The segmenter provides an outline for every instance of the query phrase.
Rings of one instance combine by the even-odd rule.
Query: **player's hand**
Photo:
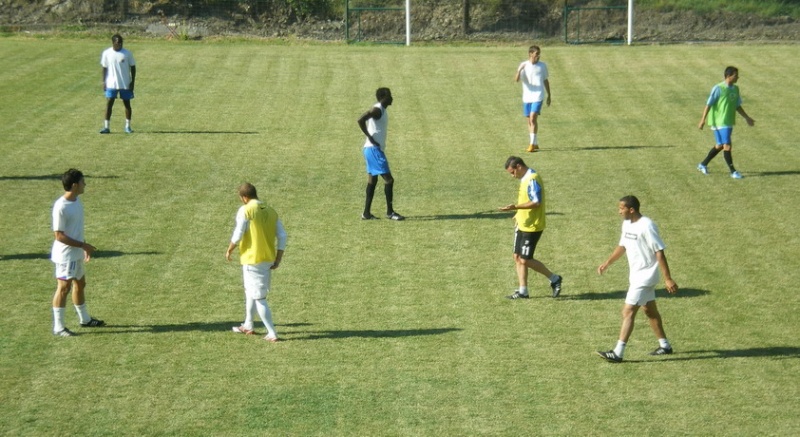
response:
[[[608,263],[603,263],[597,268],[597,272],[600,276],[601,275],[608,269],[609,265]]]
[[[548,94],[548,96],[546,100],[546,105],[549,107],[551,104],[551,98]]]
[[[755,122],[755,120],[751,118],[747,118],[746,121],[749,127],[750,125],[750,127],[754,126]]]
[[[86,243],[85,243],[81,246],[85,253],[84,258],[86,262],[90,261],[92,253],[96,252],[96,247]]]
[[[698,123],[698,128],[701,130],[703,130],[705,124],[705,120],[701,120],[699,124]]]
[[[668,293],[673,294],[677,292],[678,290],[678,286],[675,281],[670,278],[665,280],[665,285],[668,292]]]
[[[500,211],[512,211],[516,209],[515,206],[515,204],[510,204],[499,208]]]
[[[227,261],[231,261],[232,255],[232,251],[230,250],[226,250],[225,257]]]

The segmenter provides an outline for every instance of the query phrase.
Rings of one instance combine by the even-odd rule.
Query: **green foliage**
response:
[[[105,103],[99,83],[98,57],[108,38],[69,40],[10,37],[0,44],[0,139],[1,272],[5,305],[0,306],[0,430],[7,435],[463,436],[594,435],[798,435],[800,348],[797,341],[800,271],[800,206],[795,87],[787,86],[786,72],[797,71],[800,45],[682,45],[622,47],[542,47],[550,70],[553,100],[540,117],[541,153],[524,154],[528,136],[513,69],[526,57],[527,45],[500,47],[286,45],[240,40],[193,42],[125,39],[139,63],[132,136],[122,133],[123,107],[115,106],[110,135],[98,135]],[[683,290],[669,298],[659,289],[659,307],[677,354],[667,357],[646,356],[657,344],[641,314],[623,365],[605,364],[592,352],[614,346],[628,277],[624,258],[601,277],[594,272],[619,240],[616,200],[629,192],[638,195],[665,238],[672,274]],[[229,331],[242,317],[241,267],[223,260],[238,203],[233,189],[244,180],[253,182],[284,219],[290,242],[268,298],[284,343],[270,344]],[[52,240],[49,209],[61,192],[57,175],[72,166],[86,172],[86,238],[100,250],[87,266],[87,303],[92,314],[109,322],[104,329],[79,328],[70,306],[66,323],[82,335],[62,340],[50,335],[53,268],[47,257]],[[509,245],[513,228],[509,215],[495,209],[514,200],[518,184],[501,167],[511,154],[520,154],[544,176],[549,224],[535,254],[566,280],[562,298],[551,299],[546,279],[531,272],[532,299],[521,303],[502,298],[516,286]],[[375,88],[386,85],[394,92],[387,152],[395,178],[395,205],[408,221],[360,221],[365,181],[357,117],[373,103]],[[744,104],[757,126],[736,125],[734,159],[745,180],[731,180],[719,155],[705,177],[693,168],[713,144],[712,133],[696,129],[708,92],[730,62],[740,68]],[[372,212],[384,212],[379,188]]]
[[[692,0],[636,0],[636,7],[650,8],[662,11],[687,11],[691,10],[701,13],[711,13],[719,11],[723,11],[744,14],[754,14],[763,17],[789,16],[795,18],[800,18],[800,2],[795,1],[777,0],[704,0],[700,1]]]

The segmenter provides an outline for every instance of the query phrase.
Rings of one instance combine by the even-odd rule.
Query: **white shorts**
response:
[[[625,303],[630,305],[643,306],[649,302],[655,300],[655,285],[650,286],[636,285],[630,285],[629,289],[626,296]]]
[[[272,262],[265,262],[253,265],[242,265],[244,286],[246,295],[253,299],[265,299],[270,288],[271,272]]]
[[[80,260],[78,261],[74,261],[62,263],[55,263],[55,277],[60,280],[79,280],[83,278],[85,274],[84,260]]]

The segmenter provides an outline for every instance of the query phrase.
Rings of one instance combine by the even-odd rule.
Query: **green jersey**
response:
[[[707,119],[707,125],[718,128],[725,127],[731,127],[735,125],[735,119],[736,111],[741,105],[741,99],[738,86],[734,84],[729,86],[724,82],[721,82],[713,87],[706,104],[710,107]]]

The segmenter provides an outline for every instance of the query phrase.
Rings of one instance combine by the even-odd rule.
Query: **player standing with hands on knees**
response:
[[[529,131],[530,143],[526,152],[535,152],[539,150],[538,139],[538,118],[541,113],[542,105],[544,98],[544,93],[546,92],[546,103],[549,108],[551,101],[551,96],[548,69],[545,63],[540,60],[541,49],[538,46],[534,45],[529,48],[529,59],[521,63],[517,69],[515,76],[515,82],[522,82],[523,115],[526,117]]]
[[[132,53],[123,47],[123,38],[118,34],[112,35],[112,47],[102,52],[101,59],[103,88],[106,99],[106,106],[104,126],[100,131],[101,135],[110,133],[110,120],[114,104],[117,97],[122,99],[125,109],[125,133],[132,133],[131,123],[132,111],[130,100],[134,98],[134,92],[136,73],[136,64]]]
[[[256,311],[267,329],[265,340],[271,342],[279,342],[266,297],[270,290],[271,272],[279,267],[286,246],[287,236],[281,220],[275,210],[258,199],[256,188],[251,183],[243,183],[238,189],[238,197],[244,205],[239,208],[236,215],[235,226],[231,239],[225,254],[226,260],[231,261],[233,251],[238,245],[243,273],[246,309],[244,324],[233,328],[234,332],[249,335],[254,335],[253,316]]]
[[[57,287],[52,301],[54,321],[53,334],[60,337],[69,337],[76,335],[65,326],[64,318],[67,296],[72,291],[72,301],[77,312],[81,327],[102,327],[105,323],[90,316],[85,303],[85,288],[86,284],[84,263],[89,261],[96,248],[85,241],[84,230],[84,207],[78,196],[84,193],[86,184],[83,173],[76,169],[69,169],[61,178],[65,193],[55,201],[52,212],[52,226],[55,238],[51,252],[51,260],[55,265],[55,274],[57,281]]]
[[[366,220],[378,219],[371,212],[371,207],[377,183],[377,177],[381,176],[384,181],[384,191],[386,199],[386,213],[388,219],[398,221],[404,220],[406,218],[393,210],[393,189],[394,179],[389,168],[389,164],[385,154],[388,123],[388,107],[394,102],[390,89],[381,87],[376,92],[377,102],[356,121],[366,138],[363,148],[363,153],[366,163],[366,168],[368,175],[365,204],[361,219]]]
[[[659,268],[664,277],[666,289],[670,293],[676,293],[679,288],[672,278],[664,251],[665,247],[654,222],[640,213],[640,201],[634,196],[626,196],[619,200],[618,211],[623,220],[620,242],[606,261],[598,267],[597,272],[602,275],[610,265],[626,253],[629,264],[629,286],[622,312],[623,320],[618,342],[613,350],[596,352],[609,362],[622,363],[626,345],[633,330],[636,313],[641,306],[659,342],[659,347],[649,355],[664,355],[673,353],[672,347],[668,341],[663,328],[662,319],[655,302],[655,287],[659,282]]]
[[[742,101],[737,83],[739,77],[737,68],[730,66],[724,70],[724,81],[714,86],[708,98],[698,127],[702,130],[706,122],[710,126],[715,135],[716,145],[709,151],[707,156],[697,167],[701,173],[708,174],[707,166],[714,157],[722,150],[732,178],[737,179],[744,178],[734,167],[732,156],[732,143],[731,138],[737,112],[743,117],[749,126],[754,126],[755,122],[745,111],[742,106]]]

